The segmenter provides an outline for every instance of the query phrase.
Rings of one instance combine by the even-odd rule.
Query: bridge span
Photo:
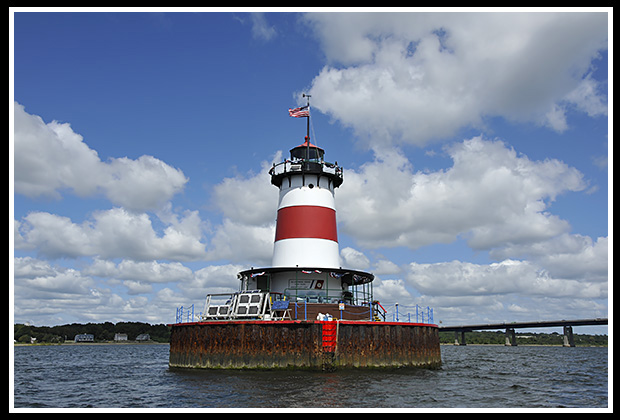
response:
[[[498,330],[505,329],[505,336],[506,338],[505,345],[510,346],[517,346],[516,340],[515,329],[524,328],[563,327],[564,339],[564,347],[575,347],[572,326],[604,325],[608,325],[608,318],[594,318],[592,319],[560,320],[552,321],[515,322],[505,323],[477,324],[467,325],[445,326],[439,326],[439,331],[454,331],[455,335],[455,345],[466,345],[465,337],[465,333],[468,332],[483,330]]]

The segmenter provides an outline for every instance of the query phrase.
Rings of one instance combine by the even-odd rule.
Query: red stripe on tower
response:
[[[277,215],[276,235],[275,242],[283,239],[302,238],[308,238],[327,239],[336,242],[338,241],[337,237],[336,214],[335,210],[330,208],[318,206],[291,206],[279,209]]]

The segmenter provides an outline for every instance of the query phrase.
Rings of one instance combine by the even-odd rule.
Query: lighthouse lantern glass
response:
[[[306,153],[308,152],[309,156],[309,160],[314,161],[319,161],[323,160],[324,152],[323,150],[315,146],[308,147],[304,146],[299,146],[291,150],[291,159],[295,160],[296,159],[302,159],[302,160],[306,159]]]

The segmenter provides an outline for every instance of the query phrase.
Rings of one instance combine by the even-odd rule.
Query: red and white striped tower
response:
[[[242,283],[241,290],[260,290],[278,294],[297,302],[302,301],[324,303],[352,302],[364,300],[368,304],[372,299],[358,299],[354,297],[359,286],[364,287],[374,280],[373,274],[340,267],[334,191],[343,183],[342,169],[336,164],[324,161],[325,151],[310,142],[309,133],[310,122],[309,105],[288,110],[291,117],[308,117],[307,134],[303,143],[291,149],[289,158],[270,168],[271,183],[279,188],[279,201],[272,262],[272,267],[254,268],[240,272],[238,276]]]
[[[272,267],[309,267],[336,268],[340,267],[334,191],[342,182],[342,171],[337,165],[327,163],[323,160],[324,150],[310,143],[307,137],[305,142],[290,150],[291,158],[272,168],[272,183],[280,188]]]

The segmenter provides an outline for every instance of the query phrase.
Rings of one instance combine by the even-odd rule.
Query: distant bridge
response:
[[[564,339],[564,346],[569,347],[575,347],[572,326],[602,325],[608,325],[608,318],[595,318],[593,319],[562,320],[556,321],[511,322],[507,323],[479,324],[452,326],[445,326],[439,327],[439,331],[454,331],[455,335],[455,345],[466,345],[465,337],[465,333],[468,332],[483,330],[496,330],[505,329],[505,336],[506,338],[505,345],[510,346],[517,346],[516,342],[515,329],[524,328],[563,327]]]

